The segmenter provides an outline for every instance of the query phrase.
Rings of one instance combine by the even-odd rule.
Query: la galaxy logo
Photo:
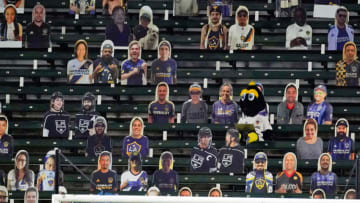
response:
[[[3,144],[4,147],[8,147],[9,143],[5,141]]]
[[[90,121],[89,120],[81,119],[79,121],[79,129],[81,133],[85,133],[88,129]]]
[[[204,157],[197,154],[195,154],[191,160],[191,164],[194,169],[200,168],[203,164],[204,160]]]
[[[230,167],[228,166],[232,165],[233,155],[231,154],[224,154],[222,160],[222,165],[225,167]]]
[[[134,142],[127,144],[126,151],[127,155],[130,156],[132,152],[140,152],[141,148],[141,145],[139,144],[135,141]]]
[[[67,126],[66,128],[66,124],[65,120],[55,120],[56,130],[58,133],[63,134],[66,130]]]
[[[171,72],[171,67],[167,67],[167,72]]]
[[[113,178],[111,177],[108,178],[108,183],[112,184],[111,183],[113,182]]]
[[[255,180],[255,184],[256,188],[258,188],[260,191],[265,185],[265,180],[262,178],[257,179]]]

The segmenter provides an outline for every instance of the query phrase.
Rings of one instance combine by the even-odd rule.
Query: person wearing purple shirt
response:
[[[328,50],[343,50],[343,48],[346,42],[350,41],[354,41],[354,32],[353,28],[349,25],[348,26],[349,19],[349,15],[350,15],[348,11],[345,7],[340,7],[336,10],[335,19],[335,25],[331,26],[328,32]]]
[[[232,100],[233,94],[233,90],[232,85],[228,83],[224,83],[220,88],[219,94],[220,98],[218,101],[213,104],[212,109],[212,123],[217,124],[232,124],[237,123],[238,119],[238,104],[234,101]]]
[[[333,109],[332,105],[325,101],[325,97],[327,96],[327,89],[325,85],[319,85],[314,88],[314,102],[310,104],[307,108],[307,118],[312,118],[316,120],[319,125],[331,125],[332,123]]]
[[[314,190],[319,188],[324,190],[327,196],[328,195],[335,195],[336,193],[337,179],[337,175],[333,172],[332,171],[332,160],[331,156],[327,153],[322,153],[324,154],[321,154],[318,160],[318,171],[313,173],[311,177],[310,195]]]
[[[139,42],[137,41],[133,41],[129,43],[128,52],[128,59],[124,61],[121,65],[121,84],[124,85],[146,85],[147,81],[146,82],[147,68],[147,63],[143,60],[141,58],[141,46]]]
[[[123,8],[119,6],[118,6],[113,9],[113,13],[111,17],[112,18],[112,22],[111,23],[107,25],[105,33],[106,37],[105,38],[110,40],[113,41],[115,46],[128,46],[131,36],[131,29],[129,25],[128,24],[124,24],[125,20],[125,12]]]
[[[161,124],[174,123],[175,111],[175,107],[174,103],[169,100],[169,88],[166,82],[161,82],[156,86],[156,91],[155,100],[150,103],[148,107],[148,123],[153,124],[151,123]]]
[[[333,160],[354,160],[355,156],[355,144],[351,138],[349,136],[349,131],[350,127],[348,121],[344,118],[339,118],[335,125],[335,136],[331,138],[328,144],[328,151],[331,155]]]
[[[144,125],[143,121],[141,117],[135,117],[131,120],[129,130],[129,136],[125,137],[123,141],[122,151],[122,155],[124,158],[128,158],[132,153],[137,152],[141,154],[141,157],[145,157],[148,155],[149,151],[149,141],[147,136],[144,136]]]
[[[171,43],[165,40],[161,42],[160,41],[158,48],[158,59],[157,59],[152,63],[151,72],[151,79],[153,84],[156,84],[163,81],[170,85],[175,84],[176,84],[176,78],[177,64],[175,60],[171,58]]]
[[[172,153],[168,151],[166,151],[161,154],[160,159],[159,166],[159,170],[156,170],[153,175],[152,184],[153,185],[160,189],[160,192],[162,195],[173,194],[178,191],[179,183],[179,178],[178,173],[174,170],[173,169],[173,165],[174,161]]]

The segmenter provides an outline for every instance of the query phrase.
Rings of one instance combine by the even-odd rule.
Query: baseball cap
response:
[[[201,93],[202,89],[201,86],[199,84],[195,83],[191,85],[189,89],[189,92],[195,91],[193,92],[200,91]]]
[[[254,158],[255,163],[257,161],[267,161],[267,158],[265,153],[261,152],[260,152],[256,154]]]
[[[314,91],[315,91],[319,89],[324,92],[327,93],[327,89],[326,86],[321,84],[321,85],[316,86],[314,89]]]
[[[336,125],[336,127],[340,126],[341,125],[348,127],[347,122],[344,120],[339,120]]]
[[[215,5],[214,5],[210,7],[210,13],[213,12],[219,12],[221,15],[221,10],[219,6]]]
[[[103,49],[113,49],[113,46],[110,44],[105,44],[103,47]]]
[[[143,13],[141,16],[141,18],[145,19],[149,21],[151,20],[151,18],[149,14],[147,13]]]
[[[201,137],[205,136],[208,137],[212,137],[212,133],[210,128],[206,127],[203,127],[199,130],[198,135]]]

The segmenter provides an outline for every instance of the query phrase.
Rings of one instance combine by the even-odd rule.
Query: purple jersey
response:
[[[334,195],[336,194],[337,176],[335,173],[331,172],[328,172],[330,173],[323,175],[319,173],[321,172],[315,172],[312,174],[311,181],[311,190],[313,191],[318,188],[320,188],[324,190],[327,196],[328,195]]]
[[[170,85],[173,84],[173,78],[176,77],[177,65],[176,61],[175,60],[170,58],[171,59],[165,60],[167,61],[162,61],[159,59],[155,60],[152,64],[151,71],[151,76],[153,80],[154,84],[158,84],[160,82],[165,82]]]
[[[215,102],[212,107],[212,123],[219,124],[234,124],[238,122],[238,106],[236,102],[232,101],[228,102],[229,103],[223,104],[220,100],[216,102]]]
[[[316,120],[319,125],[325,124],[323,123],[326,121],[332,121],[333,109],[332,105],[325,101],[319,104],[313,103],[308,106],[307,111],[307,118],[312,118]]]
[[[179,184],[179,179],[178,175],[176,171],[172,170],[171,169],[169,173],[166,173],[161,170],[158,170],[154,172],[153,176],[152,185],[154,185],[159,188],[162,195],[170,194],[173,193],[177,192]]]
[[[121,68],[121,74],[128,73],[132,71],[136,68],[139,68],[139,72],[137,74],[130,76],[127,80],[127,85],[143,85],[143,75],[144,71],[141,66],[145,61],[141,59],[139,59],[135,64],[133,61],[129,60],[124,61]]]
[[[156,124],[165,124],[169,123],[170,118],[174,117],[175,115],[175,105],[170,101],[166,101],[165,104],[160,104],[156,101],[149,104],[148,110],[148,114],[153,117],[153,123]]]
[[[124,138],[123,143],[122,154],[124,158],[128,158],[133,152],[140,152],[142,158],[144,158],[148,155],[149,149],[149,142],[148,137],[144,136],[140,137],[142,138],[137,139],[130,136],[128,136]]]
[[[332,157],[332,160],[350,160],[351,153],[355,152],[354,151],[354,146],[353,141],[351,138],[347,137],[341,142],[339,138],[335,137],[330,140],[328,146],[328,153],[329,151]]]

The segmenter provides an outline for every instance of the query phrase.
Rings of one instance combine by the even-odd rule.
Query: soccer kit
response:
[[[325,101],[321,102],[323,103],[317,104],[315,102],[311,104],[307,107],[307,118],[312,118],[316,120],[319,125],[325,124],[323,123],[326,121],[332,121],[333,112],[333,108],[332,105]]]
[[[128,136],[124,138],[122,148],[122,155],[124,158],[128,158],[133,152],[140,152],[142,158],[148,157],[147,156],[149,152],[149,141],[148,137],[144,136],[140,137],[142,138],[137,139],[130,136]]]
[[[141,171],[138,175],[134,175],[131,171],[126,171],[122,173],[121,178],[121,184],[127,182],[127,186],[126,187],[121,190],[123,191],[146,191],[148,183],[148,177],[146,172],[145,171]]]
[[[170,118],[174,117],[175,115],[175,107],[174,103],[170,101],[166,101],[165,104],[161,104],[157,101],[150,103],[148,109],[148,113],[153,119],[153,123],[161,124],[165,124],[169,123]]]

